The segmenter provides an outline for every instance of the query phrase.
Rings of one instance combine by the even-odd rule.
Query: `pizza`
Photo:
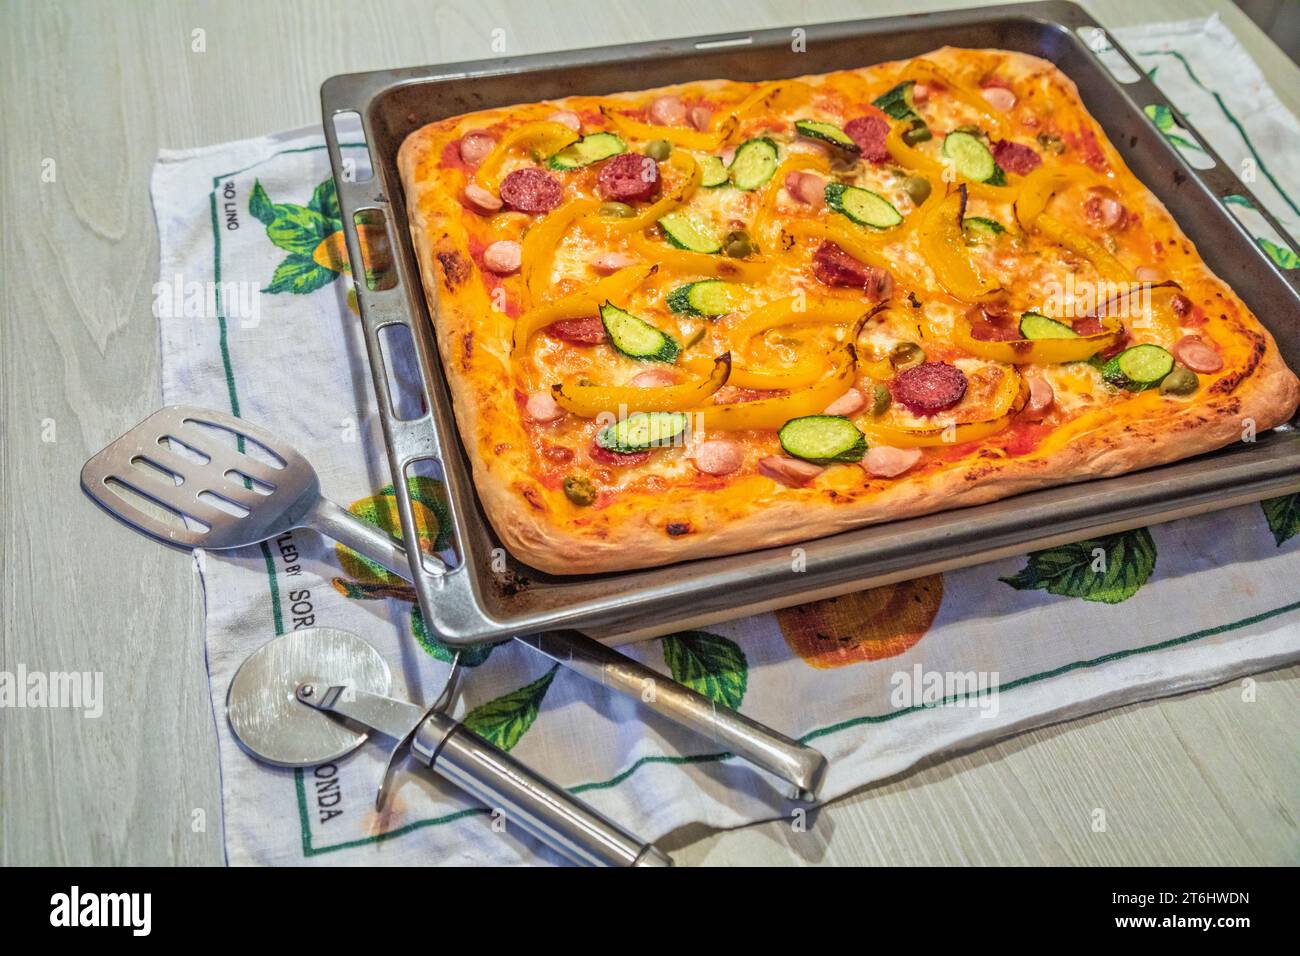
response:
[[[1300,387],[1266,328],[1204,262],[1163,206],[1133,175],[1083,105],[1072,82],[1047,61],[1013,51],[942,48],[912,60],[759,84],[715,80],[646,91],[489,109],[437,121],[410,134],[398,155],[411,232],[462,439],[485,512],[503,543],[522,561],[553,575],[615,571],[804,541],[863,525],[990,501],[1043,486],[1123,473],[1216,449],[1285,422],[1296,410]]]

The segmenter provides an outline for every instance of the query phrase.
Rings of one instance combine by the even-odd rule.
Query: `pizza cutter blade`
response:
[[[411,757],[483,804],[510,830],[515,827],[542,841],[575,864],[603,866],[670,866],[672,859],[469,730],[440,709],[452,696],[444,694],[430,710],[387,696],[392,676],[381,655],[361,637],[333,628],[309,628],[276,637],[249,656],[237,670],[227,695],[227,720],[241,747],[256,759],[279,766],[304,767],[336,760],[364,744],[372,730],[398,742],[388,767],[409,743]],[[389,788],[387,771],[381,794]]]
[[[226,702],[228,722],[238,743],[249,754],[262,762],[285,767],[313,766],[337,760],[361,746],[369,737],[369,730],[339,721],[300,703],[297,694],[301,685],[344,686],[375,694],[388,694],[392,678],[386,662],[370,644],[353,634],[335,628],[319,627],[287,633],[265,644],[243,661],[230,684]]]

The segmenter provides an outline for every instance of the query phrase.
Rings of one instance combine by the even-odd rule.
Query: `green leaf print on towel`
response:
[[[1279,547],[1288,540],[1300,533],[1300,493],[1261,501],[1261,506],[1275,541]]]
[[[432,658],[450,664],[457,650],[431,635],[426,627],[418,603],[412,607],[411,620],[412,632],[419,644]],[[486,661],[497,644],[493,643],[486,643],[460,648],[460,665],[469,668],[477,667]],[[414,592],[410,600],[415,601]]]
[[[532,725],[538,715],[541,704],[553,680],[559,665],[555,664],[542,677],[516,690],[490,701],[471,710],[462,721],[470,730],[504,750],[508,751],[513,748]]]
[[[1117,604],[1133,596],[1148,580],[1154,569],[1157,554],[1154,542],[1146,529],[1139,529],[1030,553],[1024,569],[1015,575],[1000,580],[1019,590],[1040,589],[1056,595],[1078,597],[1089,601]]]
[[[255,180],[249,201],[249,212],[265,226],[268,240],[290,254],[276,268],[269,284],[262,291],[269,294],[287,293],[306,294],[328,285],[347,270],[347,260],[340,211],[333,179],[329,178],[317,186],[307,206],[291,203],[273,203],[259,180]]]
[[[703,631],[686,631],[664,637],[662,641],[663,653],[673,679],[731,709],[738,709],[747,690],[747,660],[738,645],[723,637]]]

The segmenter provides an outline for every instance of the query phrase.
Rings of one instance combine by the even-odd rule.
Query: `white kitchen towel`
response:
[[[1057,549],[638,644],[627,653],[825,752],[833,766],[823,794],[831,799],[945,750],[976,745],[1034,725],[1216,683],[1300,657],[1300,501],[1293,497]],[[289,440],[316,464],[326,495],[374,521],[393,519],[363,343],[338,247],[340,223],[321,134],[307,129],[202,149],[161,153],[151,184],[163,251],[157,301],[163,357],[163,400],[231,410]],[[446,673],[448,653],[423,627],[406,586],[311,532],[298,531],[257,547],[201,556],[214,727],[221,753],[226,849],[230,863],[519,863],[556,858],[439,782],[414,772],[403,781],[384,817],[372,808],[385,754],[375,745],[331,765],[298,771],[264,767],[240,752],[223,717],[226,689],[241,660],[275,634],[315,624],[344,628],[369,639],[393,666],[396,693],[422,700]],[[515,643],[469,652],[470,669],[457,710],[471,726],[647,839],[692,822],[723,828],[791,813],[794,808],[742,762]],[[1228,161],[1255,158],[1260,199],[1294,227],[1300,131],[1221,24],[1211,21],[1122,32],[1120,38]],[[436,533],[439,501],[427,479],[416,488],[431,535]]]

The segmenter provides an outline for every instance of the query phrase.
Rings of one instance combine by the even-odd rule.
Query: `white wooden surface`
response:
[[[0,710],[0,863],[220,863],[218,768],[204,669],[200,596],[188,557],[148,544],[98,514],[76,487],[82,460],[159,404],[159,347],[149,304],[159,256],[147,184],[156,148],[197,146],[319,121],[319,83],[335,73],[487,56],[493,29],[503,28],[512,53],[938,9],[961,0],[815,3],[588,0],[581,2],[228,2],[8,3],[0,38],[0,105],[5,137],[0,167],[0,353],[4,440],[0,448],[0,499],[4,509],[0,575],[0,669],[103,671],[107,709],[98,721],[57,710]],[[682,863],[1247,863],[1300,861],[1300,766],[1295,735],[1300,705],[1300,668],[1260,677],[1253,704],[1234,685],[1046,728],[867,789],[821,811],[808,833],[796,834],[779,821],[719,835],[684,829],[664,841]],[[1095,0],[1084,5],[1109,26],[1221,13],[1293,111],[1300,112],[1300,73],[1243,15],[1222,0]],[[1101,806],[1109,831],[1093,833],[1090,814]],[[190,52],[195,28],[206,30],[206,53]],[[41,181],[46,159],[55,161],[56,181]],[[208,827],[195,832],[195,810],[205,811]]]

